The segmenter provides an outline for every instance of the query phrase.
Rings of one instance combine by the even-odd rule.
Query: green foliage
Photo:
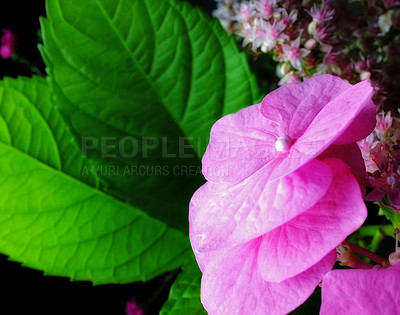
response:
[[[127,176],[103,175],[109,192],[143,209],[152,216],[178,228],[187,230],[187,206],[193,191],[202,184],[200,157],[204,151],[212,124],[222,116],[254,103],[259,99],[259,92],[244,55],[239,53],[234,39],[228,37],[220,25],[186,3],[172,0],[98,0],[76,1],[57,0],[47,2],[48,19],[41,19],[44,41],[42,51],[61,110],[68,118],[73,130],[81,137],[95,137],[100,144],[105,137],[114,137],[117,144],[127,136],[140,140],[150,138],[150,146],[140,146],[135,157],[126,158],[118,154],[111,160],[101,159],[104,146],[88,152],[90,158],[103,167],[113,166],[121,168],[144,167],[149,170],[158,165],[170,172],[161,176]],[[183,151],[184,136],[192,146]],[[187,176],[185,171],[190,168],[199,176]],[[165,158],[167,153],[178,158]],[[128,142],[127,152],[133,152]]]
[[[2,252],[30,267],[44,270],[48,275],[68,276],[75,280],[91,280],[95,283],[117,282],[121,283],[148,279],[164,272],[178,267],[190,257],[190,247],[184,234],[150,217],[142,211],[103,193],[96,186],[96,179],[81,177],[83,167],[88,161],[83,158],[78,145],[65,122],[52,105],[50,90],[45,80],[34,78],[33,79],[5,80],[0,85],[1,104],[0,111],[1,123],[0,162],[0,190],[2,194],[0,205],[0,247]]]
[[[207,314],[200,301],[200,286],[202,273],[201,272],[195,261],[183,266],[183,270],[171,288],[169,299],[164,305],[160,313],[162,315],[167,314],[174,315],[189,314],[193,315],[198,314]]]
[[[393,229],[398,228],[399,230],[400,226],[400,213],[393,211],[388,205],[390,204],[387,199],[386,196],[385,198],[378,202],[378,203],[380,210],[392,224],[393,225]]]
[[[44,43],[40,48],[47,67],[48,79],[30,78],[6,79],[0,83],[0,193],[0,251],[29,267],[44,270],[46,274],[70,277],[74,280],[89,280],[95,283],[124,283],[149,279],[185,264],[191,257],[187,228],[188,204],[191,196],[203,181],[200,158],[205,150],[211,126],[219,118],[260,100],[260,92],[250,71],[244,54],[239,53],[234,39],[228,37],[220,25],[186,3],[173,0],[47,0],[47,18],[41,19]],[[173,297],[186,296],[180,289],[195,273],[187,269],[175,286]]]

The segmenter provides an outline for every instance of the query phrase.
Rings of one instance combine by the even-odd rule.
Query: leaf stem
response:
[[[390,264],[388,260],[364,248],[353,243],[346,241],[345,240],[342,244],[347,246],[353,251],[368,258],[386,268],[386,267],[390,266]]]

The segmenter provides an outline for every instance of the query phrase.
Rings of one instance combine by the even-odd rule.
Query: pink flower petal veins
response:
[[[370,99],[372,94],[372,88],[368,82],[364,81],[349,88],[333,99],[319,112],[316,115],[305,131],[300,135],[294,143],[289,153],[275,169],[271,179],[279,178],[288,174],[307,162],[320,154],[332,144],[349,144],[362,139],[373,131],[375,124],[375,114],[370,114],[375,111],[375,107]],[[292,139],[296,138],[289,133]],[[261,111],[265,107],[263,103]],[[359,114],[361,118],[356,118]]]
[[[204,269],[201,288],[201,299],[205,308],[210,314],[227,315],[250,315],[283,314],[289,313],[303,303],[312,293],[323,277],[325,273],[332,269],[336,256],[334,250],[330,253],[317,264],[301,274],[280,283],[267,282],[262,278],[257,269],[257,257],[259,250],[259,238],[232,248],[216,251]]]
[[[367,216],[367,210],[363,200],[358,182],[351,173],[349,167],[342,161],[338,159],[329,159],[324,161],[331,169],[333,176],[333,180],[327,193],[316,205],[279,227],[264,235],[261,243],[258,265],[263,278],[268,281],[279,282],[302,272],[318,262],[328,253],[334,249],[349,235],[360,227],[364,222]]]
[[[273,168],[271,164],[267,165],[243,181],[235,185],[229,185],[206,183],[194,194],[190,204],[190,216],[189,214],[191,244],[195,252],[202,252],[243,243],[266,233],[276,228],[315,205],[327,192],[332,179],[332,171],[325,163],[314,160],[295,172],[278,181],[268,182],[269,174]]]
[[[317,156],[332,143],[341,144],[351,143],[365,137],[373,130],[375,123],[375,109],[373,104],[369,99],[372,89],[369,84],[365,82],[352,86],[339,78],[328,75],[323,75],[308,79],[303,84],[288,84],[272,92],[265,97],[261,105],[255,105],[244,109],[235,114],[226,116],[217,121],[212,128],[210,142],[203,159],[203,174],[210,182],[225,182],[236,183],[246,178],[266,164],[275,159],[280,159],[283,163],[274,170],[273,178],[278,178],[288,174]],[[281,154],[276,151],[275,144],[278,139],[285,136],[291,137],[294,141],[289,153]],[[360,119],[354,117],[362,114]]]
[[[313,77],[300,84],[287,84],[269,93],[263,100],[261,104],[261,114],[271,122],[270,126],[274,126],[279,136],[287,135],[294,139],[298,139],[306,130],[319,112],[333,99],[351,86],[340,78],[328,75],[320,75],[322,76]]]
[[[377,267],[368,270],[362,269],[334,270],[328,273],[323,280],[322,289],[322,302],[320,314],[325,315],[341,314],[386,315],[398,314],[400,307],[400,300],[398,296],[400,288],[400,263],[386,269]]]
[[[320,110],[333,98],[351,85],[336,77],[325,75],[319,80],[312,78],[301,84],[296,85],[290,84],[272,92],[264,98],[262,105],[256,105],[245,108],[235,114],[225,116],[216,122],[211,131],[210,141],[203,159],[203,173],[207,180],[214,182],[227,182],[236,183],[244,179],[259,169],[277,156],[275,149],[275,142],[281,136],[289,135],[293,140],[299,138],[304,132]],[[323,90],[329,91],[321,96]]]
[[[265,165],[273,159],[276,154],[274,145],[277,138],[276,133],[276,126],[271,124],[268,120],[263,118],[260,114],[260,105],[254,105],[243,109],[235,114],[225,116],[215,123],[211,131],[210,142],[204,155],[202,161],[203,167],[202,171],[207,180],[211,182],[225,182],[236,183],[246,178]]]

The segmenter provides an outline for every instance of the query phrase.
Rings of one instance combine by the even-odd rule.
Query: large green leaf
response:
[[[200,286],[202,274],[196,262],[194,261],[184,266],[183,270],[172,286],[168,301],[164,305],[160,313],[162,315],[166,314],[175,315],[188,314],[192,315],[199,314],[207,314],[200,301]]]
[[[0,251],[29,267],[40,269],[51,275],[68,276],[75,280],[90,280],[96,283],[118,282],[122,283],[148,279],[169,270],[177,268],[190,257],[190,249],[187,238],[182,232],[170,228],[165,224],[150,217],[141,210],[113,198],[98,189],[99,183],[97,178],[84,170],[93,168],[81,154],[80,147],[62,117],[52,104],[51,99],[52,94],[47,82],[42,79],[27,79],[21,78],[17,80],[6,79],[0,83]]]
[[[205,149],[210,129],[213,123],[222,116],[254,103],[259,99],[259,92],[254,77],[250,72],[245,55],[238,52],[234,38],[229,38],[217,21],[212,21],[200,11],[181,1],[169,0],[47,0],[47,19],[41,19],[44,43],[41,50],[47,66],[52,85],[56,93],[61,110],[78,136],[83,137],[93,137],[100,144],[108,136],[111,144],[117,147],[109,152],[116,153],[113,158],[104,159],[105,146],[99,145],[88,152],[88,156],[105,171],[99,175],[107,182],[106,190],[172,226],[187,229],[187,209],[190,198],[196,188],[202,183],[200,157]],[[110,167],[121,169],[145,170],[141,175],[134,171],[127,176],[121,171],[117,174],[109,171]],[[136,156],[128,157],[117,150],[122,142],[127,152],[137,152]],[[154,175],[155,166],[166,172]]]

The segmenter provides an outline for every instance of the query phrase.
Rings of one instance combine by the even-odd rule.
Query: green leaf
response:
[[[387,196],[380,201],[378,203],[380,210],[386,217],[389,221],[390,220],[393,226],[393,230],[395,228],[400,228],[400,213],[393,211],[388,205],[390,204],[387,198]]]
[[[169,299],[164,305],[160,312],[161,315],[168,314],[175,315],[188,314],[192,315],[199,314],[207,314],[200,301],[200,286],[202,274],[196,262],[194,261],[184,266],[183,270],[174,283],[171,288]]]
[[[47,2],[47,19],[41,19],[44,45],[41,49],[60,107],[76,134],[84,140],[87,136],[99,145],[88,151],[88,155],[104,172],[98,174],[108,184],[104,189],[172,226],[187,230],[188,203],[193,193],[203,182],[200,159],[205,149],[212,124],[222,116],[257,102],[261,96],[254,77],[250,72],[245,55],[238,51],[234,38],[229,38],[217,21],[212,21],[202,12],[181,1],[171,0],[89,0],[83,1],[53,0]],[[113,157],[105,159],[105,136],[116,147],[109,150]],[[127,152],[135,152],[136,156],[126,157],[119,148],[122,142]],[[134,170],[127,177],[121,170],[118,175],[109,168],[123,170]],[[154,176],[156,166],[163,171]],[[137,173],[138,168],[144,170],[141,175]]]
[[[0,191],[2,197],[0,201],[0,251],[5,254],[29,267],[43,270],[50,275],[67,276],[75,280],[91,280],[96,284],[114,282],[124,283],[133,281],[146,280],[169,270],[176,269],[190,258],[190,249],[187,237],[181,232],[168,227],[165,223],[155,220],[139,209],[118,200],[100,191],[98,179],[89,172],[92,167],[87,159],[82,156],[79,145],[63,119],[52,103],[52,94],[47,82],[39,78],[27,79],[21,78],[17,80],[6,79],[0,83]]]

